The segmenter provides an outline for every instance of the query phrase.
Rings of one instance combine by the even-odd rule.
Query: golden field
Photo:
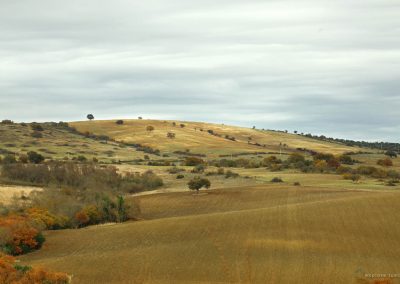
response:
[[[392,190],[382,191],[345,190],[328,188],[261,185],[262,186],[216,189],[198,194],[188,192],[150,195],[140,197],[142,212],[142,221],[106,226],[95,226],[84,229],[48,232],[44,248],[21,258],[24,263],[41,265],[73,274],[73,283],[375,283],[364,275],[370,273],[398,273],[400,269],[398,258],[400,251],[399,203],[400,193]],[[384,283],[399,283],[394,279]]]

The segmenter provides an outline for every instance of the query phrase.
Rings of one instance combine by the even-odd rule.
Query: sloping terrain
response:
[[[103,162],[110,162],[114,160],[131,160],[139,158],[143,158],[143,152],[136,151],[134,148],[126,147],[122,147],[118,143],[99,141],[76,133],[65,127],[58,127],[50,123],[39,124],[44,129],[41,131],[34,131],[30,124],[0,124],[0,155],[11,153],[25,154],[30,151],[36,151],[48,158],[58,159],[62,159],[66,158],[71,159],[80,156],[84,156],[89,159],[96,158]],[[31,137],[35,133],[39,133],[42,137]]]
[[[213,156],[240,153],[265,152],[293,151],[300,147],[319,152],[327,152],[335,154],[359,150],[359,148],[345,146],[345,145],[321,141],[317,141],[306,137],[298,135],[272,131],[268,131],[216,124],[194,122],[178,121],[146,120],[124,120],[124,124],[118,125],[115,120],[109,120],[107,121],[92,121],[74,122],[70,124],[80,132],[86,132],[93,133],[97,135],[106,135],[118,141],[122,141],[130,143],[137,143],[155,148],[165,152],[184,151],[189,150],[193,153],[207,154]],[[168,132],[174,133],[176,137],[172,139],[167,137]],[[155,130],[151,131],[145,130],[149,126],[153,126]],[[231,141],[233,137],[235,141]]]
[[[371,278],[366,278],[365,273],[398,273],[400,269],[400,229],[398,225],[400,193],[395,191],[380,192],[284,186],[255,186],[210,191],[206,194],[178,193],[162,194],[140,197],[143,221],[107,226],[96,226],[78,230],[53,231],[46,234],[47,242],[41,250],[21,258],[24,263],[41,265],[73,274],[73,283],[336,283],[373,283]],[[388,283],[397,283],[398,279],[391,279]]]

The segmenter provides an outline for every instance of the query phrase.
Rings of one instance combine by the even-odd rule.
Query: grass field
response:
[[[148,120],[124,120],[124,125],[117,125],[114,120],[103,121],[98,120],[96,121],[84,121],[71,123],[71,125],[81,132],[89,132],[98,135],[106,135],[120,141],[132,143],[138,143],[158,149],[164,152],[184,151],[189,148],[192,153],[206,154],[210,156],[214,156],[239,153],[265,152],[278,152],[281,150],[280,143],[288,145],[282,148],[283,152],[293,151],[297,148],[304,148],[320,152],[327,152],[335,154],[352,151],[358,151],[359,148],[333,143],[314,140],[298,135],[272,131],[266,131],[241,127],[196,122],[176,121]],[[173,139],[167,138],[167,132],[173,132],[177,137]],[[146,126],[154,126],[154,131],[146,131]],[[234,137],[237,141],[232,141],[225,138],[226,134],[230,137]],[[209,134],[208,129],[221,136],[221,137]],[[263,146],[251,145],[257,143]],[[181,123],[186,126],[180,127]]]
[[[106,226],[94,226],[85,229],[47,232],[47,243],[41,250],[21,258],[24,263],[41,265],[73,274],[73,283],[374,283],[372,279],[366,278],[364,273],[400,273],[400,234],[398,205],[400,201],[400,191],[362,191],[314,187],[305,187],[262,185],[263,186],[217,189],[196,195],[190,192],[149,195],[140,197],[143,221]],[[390,283],[399,283],[393,278]]]

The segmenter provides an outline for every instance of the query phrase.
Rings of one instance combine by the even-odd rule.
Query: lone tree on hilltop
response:
[[[92,114],[88,114],[87,117],[87,119],[91,120],[90,121],[94,119],[94,115]]]
[[[204,178],[196,177],[194,178],[188,182],[188,186],[190,190],[196,190],[197,192],[203,187],[208,188],[206,189],[210,188],[211,184],[211,183],[208,179]]]

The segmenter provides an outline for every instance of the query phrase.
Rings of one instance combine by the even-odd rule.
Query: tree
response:
[[[40,154],[34,151],[30,151],[29,153],[28,151],[28,159],[31,163],[38,164],[39,164],[44,161],[45,158]]]
[[[175,133],[169,132],[168,131],[167,136],[168,138],[173,139],[176,137]]]
[[[87,119],[91,120],[90,121],[94,119],[94,115],[92,114],[88,114],[87,117]]]
[[[392,150],[389,150],[385,152],[385,155],[390,157],[391,158],[397,158],[397,154],[396,152]]]
[[[154,131],[155,128],[152,126],[150,125],[146,127],[146,131],[150,132]]]
[[[210,188],[211,184],[211,183],[208,179],[204,178],[196,177],[194,178],[188,182],[188,186],[190,190],[196,190],[197,192],[203,187],[208,188],[206,189]]]

